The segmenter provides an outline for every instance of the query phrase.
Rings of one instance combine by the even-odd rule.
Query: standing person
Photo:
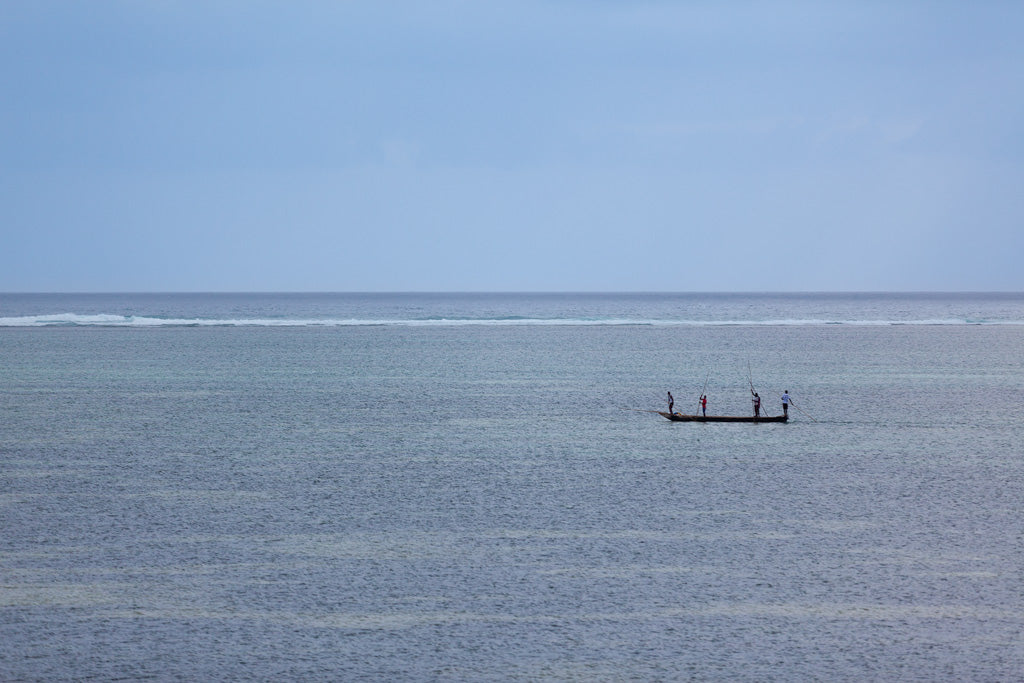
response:
[[[670,391],[667,393],[668,409],[669,415],[673,414],[674,399]]]
[[[784,390],[784,392],[781,398],[784,417],[788,417],[788,408],[791,400],[788,394],[788,390]]]
[[[702,395],[700,401],[703,414],[704,417],[706,417],[706,410],[707,400],[706,395]]]
[[[760,416],[760,412],[761,400],[758,394],[752,390],[752,399],[753,403],[754,417],[756,418]]]

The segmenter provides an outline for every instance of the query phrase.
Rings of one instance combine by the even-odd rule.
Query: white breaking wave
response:
[[[721,326],[894,326],[1024,325],[1024,321],[982,321],[958,319],[891,320],[774,319],[770,320],[701,320],[598,318],[478,318],[382,319],[341,319],[246,318],[232,319],[185,318],[165,318],[146,316],[103,314],[64,314],[0,317],[0,327],[261,327],[342,327],[375,326],[426,327],[488,326],[665,326],[686,327]]]

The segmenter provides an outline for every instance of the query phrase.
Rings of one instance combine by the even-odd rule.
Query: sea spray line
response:
[[[517,316],[481,318],[439,317],[413,319],[407,318],[166,318],[147,315],[85,314],[62,313],[53,314],[0,317],[0,327],[198,327],[202,326],[239,327],[344,327],[369,326],[447,327],[468,326],[650,326],[673,327],[784,326],[806,327],[812,326],[955,326],[1024,325],[1024,320],[989,321],[968,319],[881,320],[875,319],[830,320],[826,319],[707,320],[650,318],[533,318]]]

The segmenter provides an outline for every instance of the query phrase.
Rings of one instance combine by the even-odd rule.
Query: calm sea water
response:
[[[1019,680],[1024,674],[1024,295],[413,295],[0,295],[0,680]],[[673,424],[655,414],[671,389],[678,408],[691,413],[705,385],[711,414],[747,414],[752,382],[775,414],[783,389],[797,401],[788,424]]]

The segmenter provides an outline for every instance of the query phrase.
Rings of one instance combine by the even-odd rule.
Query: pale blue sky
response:
[[[543,290],[579,291],[1024,290],[1024,2],[702,2],[535,1],[330,2],[50,0],[0,3],[0,230],[3,238],[0,291]]]

